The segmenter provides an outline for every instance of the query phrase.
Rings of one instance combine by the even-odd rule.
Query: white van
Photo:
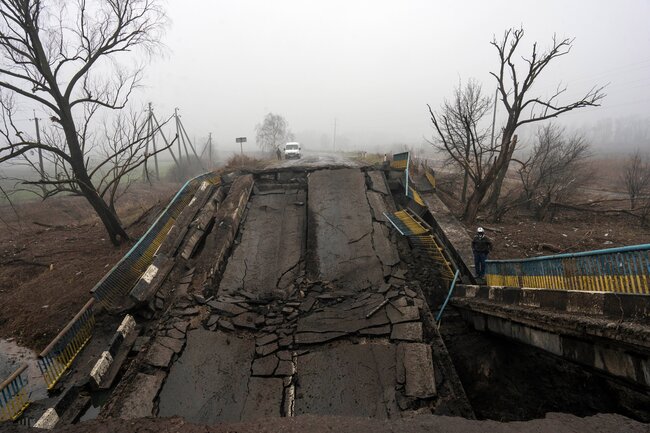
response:
[[[295,158],[299,159],[301,156],[301,147],[300,143],[296,142],[289,142],[285,144],[284,153],[285,160],[286,159],[290,159]]]

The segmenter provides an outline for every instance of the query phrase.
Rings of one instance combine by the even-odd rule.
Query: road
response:
[[[357,161],[352,160],[339,153],[308,152],[304,152],[300,159],[294,159],[274,161],[266,167],[270,169],[303,167],[310,168],[343,167],[348,167],[353,168],[360,167],[362,164]]]
[[[419,288],[407,282],[407,263],[401,260],[397,245],[397,233],[391,230],[383,214],[395,208],[383,172],[359,168],[359,164],[336,155],[308,155],[300,160],[275,162],[267,172],[258,174],[235,243],[210,300],[204,305],[181,297],[162,321],[134,377],[119,391],[106,415],[127,418],[152,415],[163,417],[180,416],[191,422],[210,424],[302,415],[346,415],[387,419],[421,411],[472,416],[464,393],[443,366],[450,364],[437,331],[431,325],[429,310]],[[193,261],[198,262],[212,256],[208,242]],[[187,291],[198,293],[204,288],[194,280]]]

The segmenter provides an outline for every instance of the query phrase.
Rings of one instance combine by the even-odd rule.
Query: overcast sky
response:
[[[201,139],[211,132],[218,145],[231,145],[238,136],[254,137],[254,127],[268,111],[283,115],[306,146],[315,146],[324,133],[330,141],[335,118],[339,137],[345,137],[352,147],[403,143],[417,145],[432,134],[426,103],[437,106],[451,93],[458,80],[473,77],[484,83],[484,90],[491,95],[496,87],[488,72],[497,68],[496,50],[488,44],[495,34],[499,39],[507,27],[522,26],[527,31],[520,52],[527,55],[534,40],[547,49],[554,34],[576,38],[571,54],[556,61],[540,79],[537,89],[543,96],[561,81],[568,84],[567,98],[578,96],[593,85],[610,83],[602,107],[566,115],[565,123],[586,128],[603,119],[633,115],[648,118],[650,108],[650,0],[603,1],[412,1],[306,0],[260,1],[169,0],[166,4],[170,25],[163,42],[169,47],[167,54],[151,63],[146,72],[145,87],[137,97],[143,102],[150,100],[161,117],[178,106],[189,134]]]

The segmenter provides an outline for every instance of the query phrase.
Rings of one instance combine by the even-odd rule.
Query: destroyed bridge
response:
[[[279,162],[262,171],[204,174],[186,183],[136,245],[94,288],[89,302],[39,355],[39,379],[28,380],[25,366],[3,382],[1,406],[3,418],[49,428],[96,418],[100,420],[179,416],[191,423],[207,425],[304,415],[331,415],[392,419],[428,414],[476,418],[473,405],[442,337],[446,314],[454,314],[475,332],[490,333],[543,352],[605,378],[626,396],[619,413],[648,422],[650,379],[648,311],[648,246],[515,261],[489,261],[487,285],[475,285],[469,236],[436,195],[434,173],[425,167],[413,167],[408,153],[395,155],[390,166],[373,167],[346,160],[319,158],[314,161]],[[35,400],[34,386],[49,390]]]

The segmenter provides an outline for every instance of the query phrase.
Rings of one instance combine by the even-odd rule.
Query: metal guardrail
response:
[[[650,294],[650,244],[639,245],[574,253],[515,260],[487,260],[486,265],[486,279],[488,285],[555,289],[562,290],[580,290],[640,294]]]
[[[187,181],[179,190],[153,224],[131,249],[102,279],[90,292],[94,295],[39,355],[38,366],[49,390],[53,388],[91,338],[95,322],[94,306],[96,302],[109,306],[128,293],[152,262],[155,254],[171,228],[182,211],[191,201],[194,194],[205,182],[215,184],[220,182],[220,176],[210,172],[198,176]],[[16,420],[30,403],[26,387],[28,380],[24,373],[27,368],[25,364],[0,384],[0,421]]]
[[[45,380],[48,390],[53,388],[92,336],[93,327],[95,323],[94,307],[95,299],[91,298],[45,349],[39,355],[38,363],[39,369]]]
[[[28,367],[26,364],[19,368],[0,384],[0,421],[16,420],[30,404],[29,398],[29,394],[27,390],[28,378],[25,373]]]
[[[186,182],[181,188],[147,231],[130,250],[102,279],[91,291],[93,297],[103,305],[108,306],[116,305],[122,297],[128,293],[151,264],[155,254],[183,209],[189,204],[192,198],[203,182],[214,183],[220,183],[220,177],[213,173],[205,173]]]
[[[390,165],[391,168],[401,170],[406,170],[408,166],[409,158],[409,152],[404,152],[402,153],[398,153],[393,155],[393,158]]]
[[[385,218],[398,230],[400,234],[407,237],[414,248],[426,254],[437,267],[440,273],[441,279],[451,282],[455,274],[453,262],[448,257],[442,246],[442,243],[432,231],[412,212],[408,209],[404,209],[391,214],[384,213]]]

